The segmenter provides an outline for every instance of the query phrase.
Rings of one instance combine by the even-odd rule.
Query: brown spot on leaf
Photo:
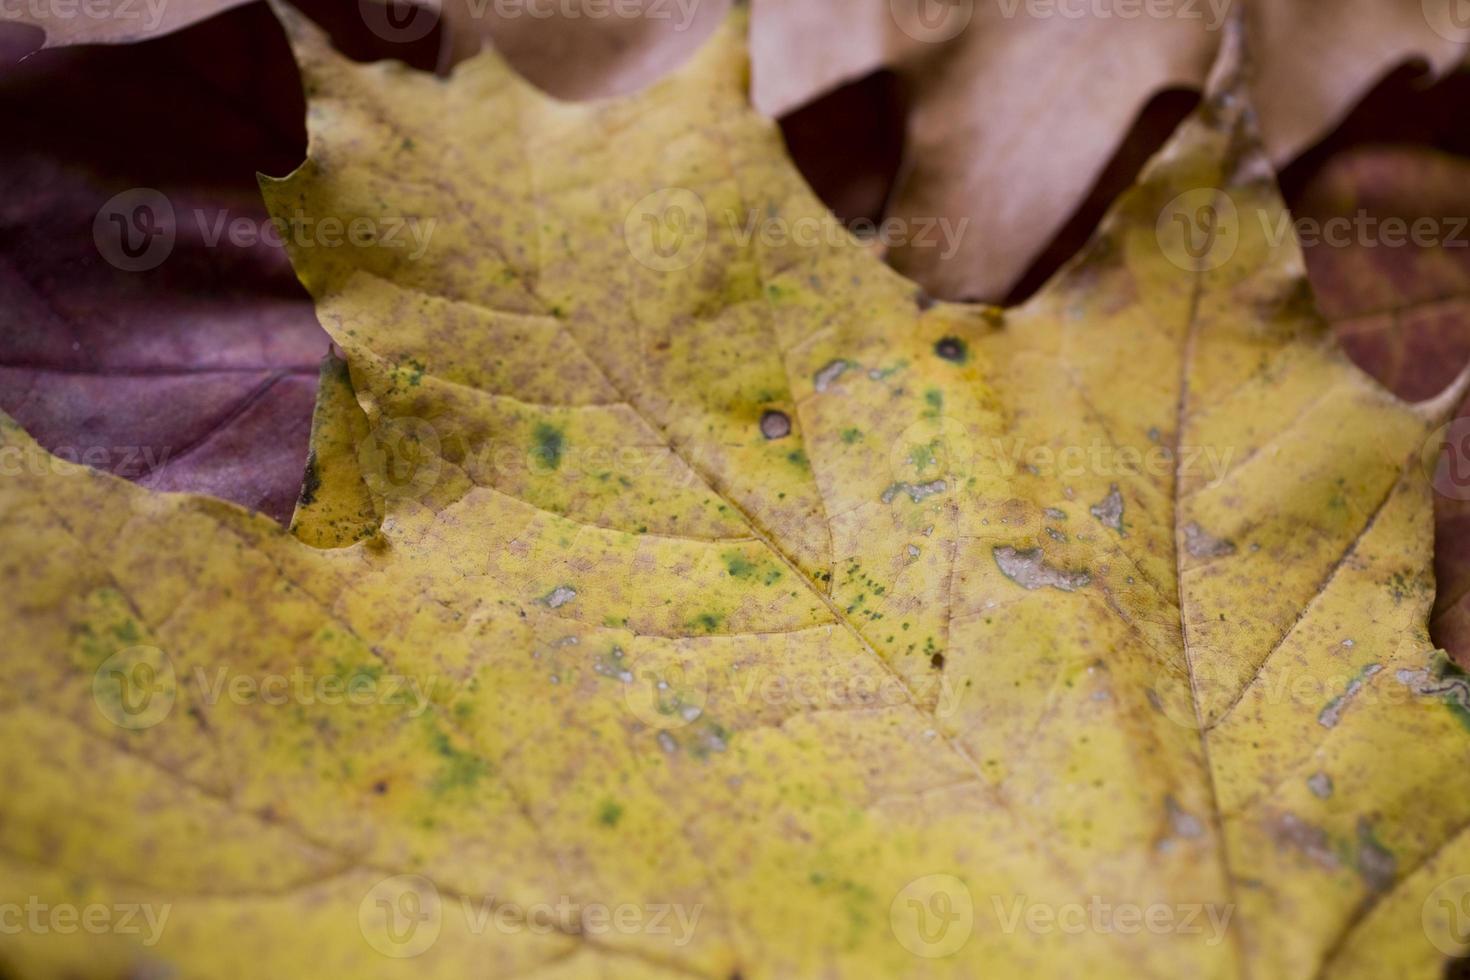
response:
[[[772,440],[783,438],[789,435],[792,427],[790,417],[784,412],[777,410],[768,410],[762,416],[760,422],[760,430],[765,439]]]

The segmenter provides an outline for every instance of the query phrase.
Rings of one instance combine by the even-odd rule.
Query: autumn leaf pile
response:
[[[45,397],[0,417],[0,597],[9,639],[0,655],[0,965],[17,976],[948,976],[1435,977],[1470,950],[1470,680],[1431,636],[1440,442],[1470,380],[1455,364],[1406,401],[1353,364],[1337,335],[1378,338],[1372,296],[1315,298],[1272,161],[1308,142],[1263,105],[1246,18],[1224,24],[1210,50],[1171,46],[1203,94],[1077,252],[1022,304],[947,301],[969,268],[977,295],[1007,290],[1024,270],[984,256],[1034,254],[1091,183],[1073,175],[1014,247],[982,196],[958,263],[917,273],[848,233],[791,162],[777,124],[752,105],[751,20],[762,5],[721,14],[688,60],[618,97],[563,102],[533,86],[496,50],[461,41],[444,73],[352,60],[294,8],[274,7],[303,81],[308,149],[299,167],[259,180],[266,212],[283,224],[372,229],[341,247],[290,237],[284,250],[332,347],[315,389],[305,473],[289,525],[200,488],[128,480],[51,453],[29,424]],[[937,131],[924,130],[907,193],[958,194]],[[273,386],[297,383],[315,333],[265,340]],[[60,352],[32,326],[15,377]],[[99,910],[96,928],[58,926],[58,907]],[[816,228],[814,242],[744,231],[748,215],[762,228]],[[913,65],[890,37],[859,61]],[[900,196],[896,210],[962,210]],[[1337,116],[1352,96],[1317,92]]]

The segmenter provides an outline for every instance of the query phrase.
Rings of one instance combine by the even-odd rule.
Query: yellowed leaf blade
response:
[[[633,100],[575,107],[547,101],[486,55],[441,82],[392,65],[353,66],[298,22],[291,28],[312,98],[310,160],[265,192],[273,212],[373,231],[347,247],[297,247],[292,258],[347,360],[370,426],[402,435],[361,477],[384,499],[380,533],[351,547],[320,551],[227,504],[158,495],[54,461],[11,425],[0,431],[22,474],[0,485],[6,606],[23,651],[6,657],[4,725],[35,752],[6,761],[7,892],[173,904],[156,946],[126,936],[5,938],[4,955],[44,973],[91,962],[171,963],[187,974],[219,975],[242,956],[268,974],[495,974],[1060,975],[1081,961],[1096,975],[1289,976],[1430,972],[1447,952],[1417,916],[1465,851],[1464,683],[1428,647],[1430,508],[1417,456],[1438,411],[1406,408],[1355,372],[1311,311],[1295,246],[1268,234],[1280,207],[1227,59],[1212,97],[1117,207],[1088,251],[1024,309],[933,305],[854,242],[739,235],[729,215],[837,228],[785,161],[776,131],[746,106],[739,18],[675,79]],[[297,670],[375,693],[362,705],[297,695],[280,704],[210,693],[221,669],[250,683]],[[1045,928],[1030,910],[1085,910],[1098,903],[1171,913],[1170,929]],[[698,909],[690,929],[589,929],[585,908]],[[411,218],[438,221],[417,252],[385,235]],[[578,909],[541,931],[528,909]],[[501,928],[474,912],[510,906]],[[1190,224],[1211,207],[1214,235]]]

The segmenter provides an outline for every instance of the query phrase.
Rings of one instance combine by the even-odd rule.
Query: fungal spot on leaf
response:
[[[1046,563],[1041,549],[1019,550],[1010,546],[998,546],[993,549],[993,556],[1000,571],[1010,579],[1028,590],[1050,587],[1067,592],[1071,592],[1090,584],[1090,575],[1085,571],[1064,571]]]
[[[539,601],[549,608],[556,609],[576,598],[577,592],[569,586],[559,585],[546,595]]]
[[[1333,784],[1331,778],[1324,772],[1317,772],[1307,779],[1306,783],[1310,791],[1319,798],[1326,799],[1331,797],[1333,792]]]
[[[1330,700],[1318,717],[1319,724],[1327,728],[1335,727],[1340,719],[1342,712],[1358,694],[1366,681],[1382,670],[1382,665],[1374,663],[1366,666],[1349,684],[1344,693]]]
[[[1358,836],[1357,867],[1360,875],[1372,891],[1379,892],[1386,890],[1395,880],[1396,872],[1396,859],[1377,839],[1368,820],[1361,817],[1358,822]]]
[[[1178,837],[1190,839],[1200,837],[1203,833],[1203,826],[1198,818],[1184,810],[1172,796],[1167,796],[1165,800],[1167,813],[1172,833]]]
[[[1291,813],[1282,813],[1271,827],[1272,835],[1278,844],[1296,850],[1325,869],[1337,871],[1341,866],[1341,861],[1332,847],[1325,830],[1318,826],[1310,824]]]
[[[945,658],[943,654],[938,652],[936,652],[931,655],[930,660],[931,666],[936,669],[942,670],[945,664]]]
[[[715,612],[704,612],[695,617],[689,626],[707,633],[711,633],[718,629],[723,619],[723,615]]]
[[[1395,675],[1396,679],[1410,688],[1417,696],[1442,698],[1443,702],[1466,728],[1470,730],[1470,677],[1447,659],[1442,652],[1436,651],[1432,669],[1399,669]]]
[[[901,493],[907,494],[913,502],[918,503],[930,496],[945,492],[948,488],[947,482],[941,479],[924,484],[896,483],[888,487],[881,496],[881,501],[886,504],[890,503]]]
[[[554,470],[560,467],[564,446],[564,435],[561,429],[548,423],[537,423],[533,433],[534,445],[532,454],[535,461],[547,469]]]
[[[817,392],[824,392],[850,367],[847,361],[837,358],[826,365],[814,375],[814,387]]]
[[[767,440],[775,440],[788,436],[791,431],[791,420],[787,414],[778,410],[769,410],[764,412],[760,420],[760,431]]]
[[[1108,495],[1101,501],[1090,507],[1090,513],[1106,526],[1116,531],[1122,536],[1127,537],[1126,533],[1123,529],[1124,502],[1117,484],[1112,484]]]
[[[309,506],[314,502],[321,483],[316,453],[313,448],[309,453],[300,491],[298,501],[303,506]]]
[[[1236,548],[1233,542],[1217,538],[1204,531],[1197,523],[1191,522],[1184,527],[1185,551],[1191,556],[1197,558],[1208,558],[1221,557],[1235,553]]]
[[[934,350],[935,354],[945,360],[957,363],[966,363],[968,356],[968,347],[965,341],[959,338],[951,336],[946,336],[935,343]]]

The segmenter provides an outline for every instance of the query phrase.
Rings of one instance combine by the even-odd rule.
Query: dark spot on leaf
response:
[[[930,660],[932,667],[942,670],[945,664],[945,658],[943,654],[937,652],[932,654]]]
[[[377,780],[373,786],[373,791],[377,794],[381,795],[386,794],[388,787],[386,780]]]
[[[321,482],[315,450],[313,449],[309,454],[299,496],[300,505],[307,506],[313,504],[317,492],[320,488]]]
[[[561,429],[547,423],[537,423],[533,433],[535,444],[533,451],[534,458],[546,468],[554,470],[558,468],[562,459],[564,444],[564,435]]]
[[[936,342],[934,349],[936,355],[943,359],[956,363],[964,363],[968,357],[968,346],[962,339],[948,335]]]
[[[789,435],[791,431],[791,422],[789,417],[786,413],[776,410],[769,410],[763,413],[760,422],[760,430],[764,437],[770,440],[780,439]]]

